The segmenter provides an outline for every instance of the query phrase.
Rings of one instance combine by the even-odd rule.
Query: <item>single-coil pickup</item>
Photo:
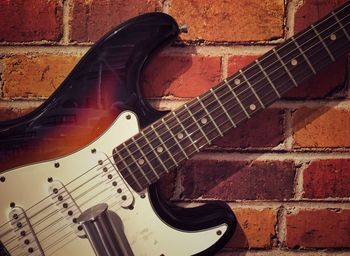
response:
[[[131,207],[134,203],[134,199],[133,195],[131,191],[124,180],[119,173],[116,167],[113,163],[110,158],[108,158],[103,154],[104,156],[104,160],[99,160],[98,162],[99,168],[98,166],[97,170],[100,174],[101,178],[106,185],[110,186],[112,192],[111,197],[114,201],[109,204],[110,209],[112,209],[119,206],[125,208]]]
[[[84,237],[85,233],[83,229],[79,224],[77,220],[81,213],[81,211],[75,201],[67,190],[65,186],[59,181],[51,181],[49,189],[50,196],[53,201],[60,212],[67,221],[67,223],[79,237]]]
[[[24,251],[25,255],[45,255],[40,245],[36,235],[33,229],[28,217],[25,212],[21,207],[14,207],[9,214],[9,219],[15,233],[17,237],[19,242],[18,246]]]

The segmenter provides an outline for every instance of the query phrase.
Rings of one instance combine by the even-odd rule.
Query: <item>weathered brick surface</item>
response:
[[[304,198],[346,198],[350,197],[350,159],[326,159],[324,160],[318,160],[312,161],[308,167],[304,171],[304,179],[303,183],[304,191]]]
[[[267,199],[276,200],[289,199],[293,197],[293,187],[295,172],[294,163],[291,161],[256,161],[250,162],[246,161],[192,160],[186,163],[182,170],[182,180],[184,189],[183,194],[184,198],[192,199],[201,198],[214,198],[228,201],[235,200],[263,200]]]
[[[292,116],[293,122],[293,128],[294,146],[295,148],[310,147],[320,148],[325,147],[350,147],[350,134],[347,127],[350,127],[350,111],[346,109],[337,109],[325,107],[323,108],[302,108],[295,111]]]
[[[185,56],[158,56],[151,60],[145,71],[144,80],[143,78],[144,92],[146,97],[156,97],[168,95],[171,95],[179,97],[195,97],[205,92],[219,82],[221,77],[221,57]]]
[[[303,4],[297,11],[295,17],[295,23],[294,28],[295,32],[298,32],[306,28],[313,23],[319,20],[323,17],[325,16],[337,7],[341,5],[347,1],[348,0],[331,0],[327,1],[313,0],[305,0],[304,2],[303,0]]]
[[[22,42],[46,40],[51,41],[60,41],[62,34],[62,1],[50,0],[20,0],[18,1],[0,1],[0,41],[15,42]]]
[[[258,0],[228,1],[220,0],[216,1],[200,0],[170,0],[169,13],[181,24],[186,23],[189,28],[189,33],[180,36],[186,40],[196,40],[240,42],[268,40],[275,38],[283,37],[284,0]]]
[[[276,216],[275,210],[267,208],[260,210],[253,209],[249,208],[239,208],[233,210],[238,222],[236,230],[234,235],[225,248],[270,248],[272,243],[271,240],[274,235],[275,237],[275,226],[277,221]]]
[[[24,115],[34,110],[33,108],[22,109],[11,107],[13,108],[7,108],[1,107],[0,110],[0,121],[4,121],[14,119]]]
[[[74,56],[54,55],[39,55],[35,56],[15,55],[13,56],[4,58],[3,62],[4,68],[3,76],[4,82],[3,93],[5,97],[48,97],[60,84],[66,77],[81,57]]]
[[[310,210],[304,209],[296,213],[287,215],[287,226],[286,245],[291,248],[295,247],[314,248],[335,248],[350,247],[350,234],[349,230],[350,224],[350,210],[330,209],[320,209]]]
[[[154,0],[127,0],[129,1],[119,0],[114,1],[106,0],[76,0],[72,2],[72,17],[70,22],[71,26],[71,40],[74,41],[83,42],[96,41],[108,31],[122,22],[128,19],[143,13],[155,11],[160,11],[160,1]]]
[[[278,109],[268,109],[265,111],[261,112],[251,119],[239,126],[238,128],[230,130],[225,136],[215,141],[214,140],[214,144],[220,147],[233,148],[266,147],[274,147],[278,145],[283,142],[284,138],[284,110]]]
[[[257,59],[260,56],[254,55],[233,55],[228,58],[228,69],[227,67],[228,72],[228,76],[230,76],[237,72],[244,67]]]
[[[284,98],[291,99],[322,99],[327,97],[332,98],[337,98],[346,97],[347,91],[347,85],[346,80],[348,72],[348,61],[346,57],[345,57],[332,64],[316,75],[302,83],[298,87],[291,90]]]

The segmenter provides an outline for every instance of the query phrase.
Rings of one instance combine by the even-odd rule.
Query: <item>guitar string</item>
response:
[[[346,24],[345,26],[347,26]],[[328,27],[328,29],[329,29],[329,28]],[[321,31],[321,33],[322,33],[322,32]]]
[[[61,217],[61,218],[55,221],[49,225],[42,229],[35,233],[39,236],[42,231],[48,227],[51,226],[55,225],[57,222],[63,219],[64,221],[64,217]],[[111,197],[115,197],[115,194],[113,194],[108,196],[102,201],[106,201],[110,199]],[[87,200],[87,201],[83,203],[79,203],[80,208],[81,207],[85,205],[90,200]],[[119,200],[119,201],[113,203],[116,204],[122,202],[123,202],[123,200]],[[107,187],[103,192],[104,192],[111,189],[109,188],[111,187]],[[101,193],[102,192],[99,192],[92,197],[93,198],[97,196],[97,195]],[[72,224],[68,224],[62,228],[68,227]],[[81,196],[77,196],[76,198],[77,202],[80,197]],[[114,171],[114,167],[112,165],[111,170]],[[45,235],[45,237],[52,235],[53,234],[47,234],[49,235]],[[33,226],[36,226],[37,222],[35,225],[33,222]],[[70,207],[66,210],[68,211],[71,207]],[[96,186],[100,185],[98,184],[94,185]],[[27,225],[23,225],[24,228]],[[15,248],[11,248],[10,250],[14,249]],[[30,234],[29,232],[28,234]],[[56,231],[57,233],[57,230]]]
[[[346,25],[345,24],[345,26],[346,26]]]
[[[183,122],[190,119],[191,121],[192,116],[204,110],[200,109],[200,111],[191,113],[189,113],[193,115],[187,115],[189,114],[187,110],[186,112],[184,109],[185,116],[186,114],[188,117],[183,120]],[[133,160],[132,163],[127,165],[124,164],[125,167],[120,169],[119,171],[121,172],[127,170],[130,165],[135,164],[137,167],[137,165]],[[128,158],[129,157],[131,157],[129,153],[127,157],[125,157],[121,154],[118,154],[118,152],[116,152],[120,158],[124,160]],[[161,142],[162,141],[158,138],[165,134],[166,133],[164,133],[159,136],[155,136],[158,137],[154,140],[149,141],[152,142],[157,140]],[[145,135],[147,133],[146,129],[148,129],[152,126],[148,126],[143,130]],[[229,91],[219,97],[227,96],[226,95],[231,93],[231,91]],[[200,103],[194,100],[194,104],[197,104],[198,107]],[[146,156],[152,153],[153,153],[153,151],[149,151],[151,152],[145,153]],[[128,146],[133,145],[136,143],[132,142],[128,145],[125,146]],[[238,76],[234,77],[229,80],[230,82],[236,78]],[[179,123],[174,119],[172,118],[171,122],[172,121],[176,123]],[[164,124],[162,124],[155,128],[157,128],[161,127],[166,128],[162,125]],[[216,93],[215,89],[220,88],[218,89],[223,89],[220,87],[219,87],[215,88],[214,89],[214,93]],[[250,90],[249,86],[246,90],[242,91],[243,92],[248,91]],[[130,176],[130,174],[126,174],[128,175],[123,175],[125,178]],[[193,124],[187,127],[188,128],[189,128],[193,126],[193,125],[196,126],[196,124]],[[259,80],[258,82],[253,85],[255,85],[261,82],[263,80]],[[138,144],[140,148],[143,149],[144,147],[145,146],[140,146],[140,144]],[[241,86],[244,84],[242,83],[246,84],[245,82],[242,82],[239,86]],[[308,51],[310,48],[308,49],[303,51],[304,53]],[[334,32],[335,33],[342,29],[341,28]],[[193,101],[187,105],[192,107],[194,107],[190,105]],[[244,114],[244,112],[240,112],[237,114]],[[155,133],[153,128],[150,132],[151,132]],[[237,103],[234,107],[239,107]],[[130,153],[132,154],[138,151],[134,151]],[[265,84],[270,85],[269,81]],[[155,160],[157,158],[154,158],[149,161]],[[220,109],[221,107],[220,105],[219,107],[215,109]],[[180,112],[176,114],[178,115],[182,113]],[[195,132],[199,132],[198,128]],[[303,54],[301,54],[296,57],[299,57]],[[272,72],[270,75],[275,73],[276,72]],[[266,76],[263,79],[265,82]],[[228,102],[226,102],[221,105],[224,105]],[[327,30],[323,30],[325,31],[319,32],[322,33]],[[305,62],[307,61],[303,60],[304,63],[307,63]],[[238,87],[238,86],[236,87],[232,88],[235,89]],[[283,65],[281,68],[283,69],[284,69]],[[275,70],[274,71],[281,69],[280,68]],[[137,142],[137,139],[133,140]],[[162,144],[166,144],[164,143],[159,143]],[[218,101],[214,101],[215,103]],[[166,131],[167,133],[170,131]],[[151,173],[153,172],[149,172],[147,173]],[[316,37],[312,38],[315,39]],[[284,57],[281,58],[285,58],[285,55]],[[136,182],[133,183],[136,185],[138,185],[134,183]],[[330,28],[329,26],[328,30]],[[295,50],[298,51],[298,49]],[[262,73],[261,71],[260,74]],[[224,89],[225,91],[225,86]],[[136,159],[139,160],[141,159]]]
[[[140,144],[136,142],[141,142],[137,139],[136,139],[132,142],[130,142],[130,144],[125,146],[135,145],[139,145],[139,147],[135,147],[138,149],[141,148],[141,151],[144,147],[145,146],[140,146]],[[186,117],[184,121],[185,121],[192,118],[191,116],[188,116],[189,112],[182,108],[177,114],[178,116],[182,113],[183,113],[189,117],[187,119]],[[152,126],[149,126],[144,129],[143,130],[143,131],[145,135],[150,135],[151,132],[155,133],[154,130],[149,128]],[[123,163],[125,167],[120,169],[121,172],[127,170],[129,166],[133,164],[137,165],[138,164],[134,162],[136,161],[132,161],[132,163],[128,165]],[[326,31],[335,26],[338,26],[338,24],[336,23],[324,30],[319,32],[319,34],[321,34]],[[200,103],[197,101],[192,101],[187,105],[193,107],[194,104],[197,104],[197,107]],[[131,157],[129,153],[127,157],[125,157],[117,152],[116,152],[120,158],[121,159],[125,160],[126,159],[129,157]],[[238,75],[231,78],[226,81],[231,82],[240,76],[239,73]],[[298,53],[299,49],[296,48],[296,49],[290,52],[286,55],[280,58],[284,58],[290,54],[295,52],[296,50]],[[231,85],[232,90],[236,89],[244,84],[248,84],[246,82],[242,82],[239,86],[233,87]],[[307,43],[312,40],[317,39],[317,35],[311,39],[307,41],[303,44],[300,46],[304,46]],[[279,60],[277,60],[270,65],[265,68],[266,69],[270,67],[274,64],[279,63]],[[173,118],[169,118],[169,120],[174,121],[172,122],[179,123]],[[313,47],[310,47],[310,48],[303,51],[304,53],[311,49],[313,49]],[[273,74],[281,68],[277,68],[279,69],[275,69],[271,74]],[[242,93],[250,90],[249,86],[246,90],[242,91]],[[162,135],[164,135],[164,133],[159,136],[155,139],[161,141],[159,138]],[[343,29],[341,28],[337,29],[339,30],[334,31],[335,34],[337,32]],[[164,129],[164,125],[162,124],[155,128],[163,127]],[[150,153],[145,153],[147,157],[147,155],[153,153],[153,151],[148,152]],[[230,94],[231,92],[230,90],[223,95]],[[122,175],[126,178],[128,176],[130,176],[130,174],[126,174],[128,175]],[[302,54],[300,54],[295,57],[297,58],[302,56]],[[131,152],[131,154],[140,151],[138,150]],[[254,84],[255,85],[261,82],[262,80],[261,80]],[[190,113],[193,115],[194,115],[199,112],[193,112],[195,113]],[[209,94],[207,94],[203,96],[212,96]],[[261,74],[264,73],[260,71],[260,72],[256,74]],[[214,93],[217,88],[215,87],[214,86]],[[264,76],[263,80],[265,80],[266,78],[266,76]],[[147,129],[148,129],[151,129],[149,130],[150,133],[148,133]],[[348,17],[348,14],[346,17],[342,19],[342,20]],[[235,107],[239,107],[236,103]],[[267,56],[262,56],[266,59]],[[282,70],[284,69],[283,65],[282,67],[281,66]],[[254,78],[254,76],[253,75],[250,79]],[[272,56],[274,55],[268,55],[268,57]],[[151,142],[155,141],[156,140],[151,140]],[[217,87],[220,89],[222,89],[221,87]],[[206,97],[203,97],[203,99],[206,99]],[[148,146],[148,144],[144,145],[147,146]],[[304,63],[306,63],[304,59]],[[151,161],[154,159],[155,159],[154,157]],[[264,60],[263,58],[261,61]],[[255,67],[256,69],[256,66],[252,66]],[[165,115],[164,120],[166,117]],[[138,185],[134,183],[136,182],[133,183],[136,185]],[[347,25],[348,24],[344,25],[347,26]],[[202,111],[202,110],[203,109],[199,110]],[[126,141],[125,145],[127,143]],[[164,143],[159,143],[162,144]],[[113,156],[115,155],[114,153]],[[141,159],[136,159],[139,160]]]
[[[77,238],[73,238],[72,240],[76,239]]]
[[[118,203],[117,201],[116,203]]]
[[[320,23],[316,25],[320,25],[326,21],[330,18],[334,18],[335,17],[331,15],[327,17],[326,16],[324,20],[320,21]],[[337,12],[341,12],[342,11],[349,6],[346,3],[341,9],[337,10]],[[282,48],[281,46],[280,50],[289,45],[291,42],[286,43],[288,44],[282,45]],[[336,23],[321,32],[319,33],[321,33],[338,24]],[[310,29],[303,32],[299,35],[297,36],[300,36],[304,34],[305,33],[310,31]],[[233,77],[229,79],[231,80],[226,80],[230,82],[236,78],[237,77]],[[339,21],[341,21],[347,18],[348,16],[348,15],[346,16]],[[268,57],[273,56],[273,54],[265,56],[265,58]],[[289,52],[287,55],[283,56],[283,58],[284,58],[290,54]],[[278,62],[278,61],[275,62],[271,64],[279,63]],[[334,32],[336,32],[342,29],[341,28],[336,31]],[[239,86],[235,87],[232,88],[235,89]],[[315,36],[312,40],[317,37]],[[249,69],[245,70],[248,71]],[[311,40],[306,41],[307,42]],[[298,58],[300,56],[299,54]],[[259,72],[260,74],[262,73],[260,72]],[[268,66],[269,67],[272,65]],[[345,26],[347,26],[346,24]],[[293,51],[294,53],[294,50]]]

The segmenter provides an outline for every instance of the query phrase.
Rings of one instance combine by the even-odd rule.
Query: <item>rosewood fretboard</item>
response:
[[[137,191],[141,191],[159,179],[161,175],[171,170],[211,143],[215,139],[222,136],[230,129],[235,127],[240,123],[250,118],[254,114],[270,105],[291,89],[298,86],[302,81],[316,73],[345,54],[350,51],[350,2],[347,3],[304,31],[291,38],[276,48],[266,53],[253,63],[238,72],[204,94],[165,116],[122,144],[115,148],[113,153],[118,168],[125,179]]]

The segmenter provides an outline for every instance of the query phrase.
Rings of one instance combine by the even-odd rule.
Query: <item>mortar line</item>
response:
[[[284,129],[285,143],[285,149],[290,151],[291,150],[293,149],[294,138],[293,137],[293,132],[292,115],[292,111],[289,109],[285,109]]]
[[[62,19],[63,25],[63,31],[62,44],[67,45],[69,44],[70,25],[69,23],[70,17],[70,7],[71,5],[70,0],[63,0],[63,21]]]
[[[286,237],[286,210],[282,204],[277,211],[277,218],[276,229],[277,243],[278,248],[282,248],[284,245]]]

